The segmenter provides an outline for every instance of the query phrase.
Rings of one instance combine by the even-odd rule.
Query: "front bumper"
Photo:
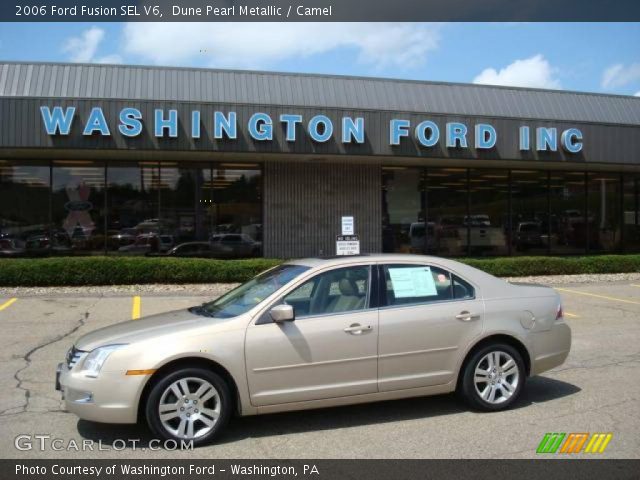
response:
[[[59,363],[56,368],[55,385],[56,392],[57,391],[62,391],[62,388],[60,382],[60,377],[64,363]]]
[[[98,378],[89,378],[77,371],[75,367],[70,369],[64,364],[59,364],[56,370],[56,390],[60,390],[67,410],[82,419],[96,422],[128,424],[137,422],[138,404],[140,395],[148,377],[144,376],[128,376],[123,372],[101,372]]]

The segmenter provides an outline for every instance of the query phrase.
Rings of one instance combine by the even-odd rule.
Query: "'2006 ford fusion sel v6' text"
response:
[[[56,387],[62,391],[68,410],[87,420],[111,423],[134,423],[143,416],[155,434],[164,438],[193,440],[196,445],[215,439],[233,414],[248,415],[420,396],[456,391],[475,409],[493,411],[508,408],[521,394],[526,378],[563,364],[570,350],[571,332],[564,320],[560,297],[551,287],[511,284],[456,261],[426,256],[400,255],[375,255],[289,261],[265,272],[214,301],[194,307],[109,326],[82,336],[67,354],[66,361],[58,366]]]

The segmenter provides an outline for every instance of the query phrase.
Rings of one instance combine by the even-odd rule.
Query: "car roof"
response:
[[[359,255],[338,256],[316,257],[311,257],[299,259],[291,259],[285,263],[303,265],[311,267],[337,265],[346,265],[354,263],[362,263],[363,260],[369,259],[372,263],[405,262],[411,262],[415,261],[431,263],[446,264],[454,263],[458,265],[463,265],[458,262],[445,258],[425,255],[407,254],[363,254]]]
[[[503,280],[489,274],[483,271],[452,259],[434,256],[410,254],[366,254],[362,255],[328,257],[316,257],[290,260],[284,263],[307,266],[314,270],[328,267],[367,263],[396,263],[412,262],[435,265],[450,271],[468,281],[482,287],[484,294],[492,297],[502,295],[509,284]]]

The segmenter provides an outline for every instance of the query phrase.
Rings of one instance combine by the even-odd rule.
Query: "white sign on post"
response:
[[[336,237],[336,256],[359,255],[360,253],[360,246],[359,237],[356,235],[341,235]]]
[[[341,230],[341,235],[353,235],[355,234],[354,223],[354,217],[352,216],[342,216],[341,225],[342,225]]]

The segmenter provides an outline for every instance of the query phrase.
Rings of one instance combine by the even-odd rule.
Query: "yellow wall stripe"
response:
[[[560,453],[570,453],[576,441],[576,438],[574,433],[570,433],[567,437],[560,451]]]
[[[133,297],[132,308],[132,312],[131,314],[132,320],[136,320],[140,318],[141,310],[141,300],[140,296],[135,296]]]
[[[570,433],[567,437],[559,453],[565,453],[569,454],[574,453],[579,453],[583,445],[589,437],[589,433]]]
[[[606,435],[605,439],[600,448],[598,453],[603,453],[611,439],[612,439],[612,434],[610,433]]]
[[[7,308],[17,301],[17,298],[12,298],[0,305],[0,311],[1,311]]]
[[[597,434],[594,434],[591,438],[585,450],[585,453],[590,453],[592,447],[595,441],[598,436]]]
[[[577,454],[582,453],[589,454],[599,454],[603,453],[612,439],[613,433],[595,433],[591,434],[587,432],[575,432],[573,433],[546,433],[536,451],[539,454],[552,454],[556,453],[563,454]],[[584,450],[583,449],[584,444],[588,444]]]
[[[600,445],[605,436],[604,434],[594,434],[595,440],[590,453],[595,453],[597,452]]]
[[[573,453],[580,453],[580,450],[581,452],[583,446],[589,437],[589,433],[585,433],[579,435],[583,435],[582,436],[578,443],[575,447],[573,451]]]

